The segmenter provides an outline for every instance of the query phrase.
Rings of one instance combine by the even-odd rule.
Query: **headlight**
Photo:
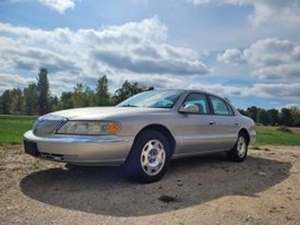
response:
[[[86,135],[110,135],[118,133],[121,127],[119,123],[111,121],[67,121],[63,126],[58,129],[56,133],[61,134]]]

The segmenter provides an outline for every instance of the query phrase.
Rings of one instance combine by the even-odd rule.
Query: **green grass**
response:
[[[33,121],[36,119],[36,116],[26,116],[4,115],[0,115],[0,144],[18,144],[22,143],[22,137],[24,132],[32,128]],[[257,126],[257,140],[256,144],[259,145],[300,145],[300,133],[295,133],[297,132],[292,133],[277,131],[275,127],[271,127]]]
[[[300,145],[300,133],[291,133],[278,131],[276,127],[270,127],[258,126],[256,127],[257,133],[257,137],[256,144],[259,145]]]
[[[34,121],[36,117],[34,116],[22,116],[4,115],[0,115],[0,144],[18,144],[22,143],[22,137],[25,131],[26,131],[32,128],[33,122]]]

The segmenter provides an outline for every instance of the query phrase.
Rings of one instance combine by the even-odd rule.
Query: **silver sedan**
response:
[[[35,123],[33,129],[24,134],[24,142],[25,152],[33,156],[55,161],[64,162],[75,165],[124,165],[124,171],[131,177],[144,182],[153,182],[159,180],[165,173],[170,159],[215,152],[226,152],[230,159],[237,162],[243,161],[247,155],[248,145],[255,142],[256,134],[254,121],[242,115],[226,100],[216,95],[200,91],[186,90],[154,90],[138,94],[113,107],[95,107],[72,109],[50,113],[40,117]]]

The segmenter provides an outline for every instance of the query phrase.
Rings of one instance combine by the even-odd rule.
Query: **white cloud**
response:
[[[227,4],[239,6],[252,6],[254,10],[253,14],[249,15],[251,22],[255,25],[259,25],[267,23],[278,24],[278,23],[282,24],[286,26],[296,26],[300,24],[300,0],[186,0],[196,5],[200,5],[215,4],[213,5]]]
[[[189,85],[188,88],[204,90],[212,93],[216,93],[221,96],[233,96],[246,97],[253,96],[258,97],[273,98],[276,96],[277,99],[283,99],[299,101],[300,91],[300,83],[290,84],[277,84],[263,83],[259,83],[249,86],[236,85],[236,86],[232,85],[214,84],[195,83]]]
[[[267,83],[269,84],[263,83],[265,84],[256,84],[252,87],[247,90],[246,94],[249,95],[256,96],[284,98],[289,99],[294,99],[299,100],[300,92],[300,85],[299,83],[287,84],[273,84]]]
[[[60,13],[64,13],[65,11],[69,9],[73,9],[75,6],[75,0],[37,0],[41,3],[55,10]]]
[[[50,75],[50,82],[54,83],[56,78],[61,77],[70,77],[73,82],[72,86],[78,81],[93,81],[101,75],[106,74],[113,83],[117,83],[122,76],[128,78],[135,77],[148,82],[155,77],[182,77],[188,77],[196,75],[204,75],[210,73],[210,68],[200,61],[200,55],[194,50],[187,48],[179,47],[168,44],[167,27],[158,20],[155,16],[154,18],[142,20],[141,22],[132,22],[119,26],[111,26],[98,29],[87,29],[71,30],[67,28],[60,28],[52,30],[33,29],[24,27],[18,27],[8,24],[0,23],[0,72],[5,73],[17,74],[21,73],[30,74],[36,74],[39,67],[45,67],[49,69]]]
[[[282,64],[286,64],[292,62],[298,61],[297,57],[296,57],[299,45],[296,43],[291,42],[287,40],[281,40],[273,38],[266,39],[260,40],[252,44],[249,48],[244,50],[244,55],[247,60],[252,64],[258,67],[261,66],[270,66]]]
[[[210,3],[212,1],[210,0],[187,0],[190,2],[194,4],[195,5],[205,5]]]
[[[294,25],[300,23],[300,0],[273,0],[275,1],[267,0],[225,0],[225,2],[229,4],[244,5],[249,5],[253,6],[255,10],[253,15],[250,16],[250,18],[255,25],[266,23],[281,23],[285,25]]]
[[[240,64],[245,62],[243,55],[243,52],[239,49],[228,49],[222,54],[218,54],[217,56],[217,60],[220,62],[226,63],[229,64],[229,63],[236,64]]]
[[[291,108],[295,107],[300,108],[300,104],[298,103],[292,103],[288,104],[281,108]]]
[[[18,3],[27,1],[28,2],[39,2],[39,3],[56,11],[59,13],[63,14],[66,10],[71,9],[73,9],[75,6],[75,2],[79,0],[1,0],[0,3]]]
[[[281,40],[272,38],[274,39],[266,39],[260,40],[254,43],[250,46],[242,51],[238,49],[230,49],[226,50],[223,54],[218,55],[218,60],[228,64],[232,63],[233,64],[242,63],[246,62],[252,66],[254,70],[253,74],[261,79],[266,79],[279,80],[282,82],[290,82],[291,80],[295,81],[300,82],[300,45],[296,43],[285,40]]]
[[[0,92],[1,90],[17,88],[22,88],[26,87],[29,83],[34,81],[34,79],[30,78],[26,78],[21,76],[17,74],[12,74],[0,73]]]

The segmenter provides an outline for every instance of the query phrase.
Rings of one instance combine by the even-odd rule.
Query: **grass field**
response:
[[[0,115],[0,144],[20,144],[22,141],[22,137],[23,133],[31,128],[34,121],[36,117],[34,116],[16,116]],[[294,132],[292,133],[278,131],[276,127],[271,127],[257,126],[257,145],[300,145],[300,129],[294,128],[290,129]]]
[[[257,140],[256,140],[258,145],[300,145],[300,130],[298,129],[291,128],[291,129],[293,133],[285,132],[278,131],[276,127],[271,127],[257,126]]]
[[[24,132],[30,129],[31,129],[33,123],[36,117],[32,116],[16,116],[4,115],[0,115],[0,144],[20,144],[22,141],[22,137]]]

